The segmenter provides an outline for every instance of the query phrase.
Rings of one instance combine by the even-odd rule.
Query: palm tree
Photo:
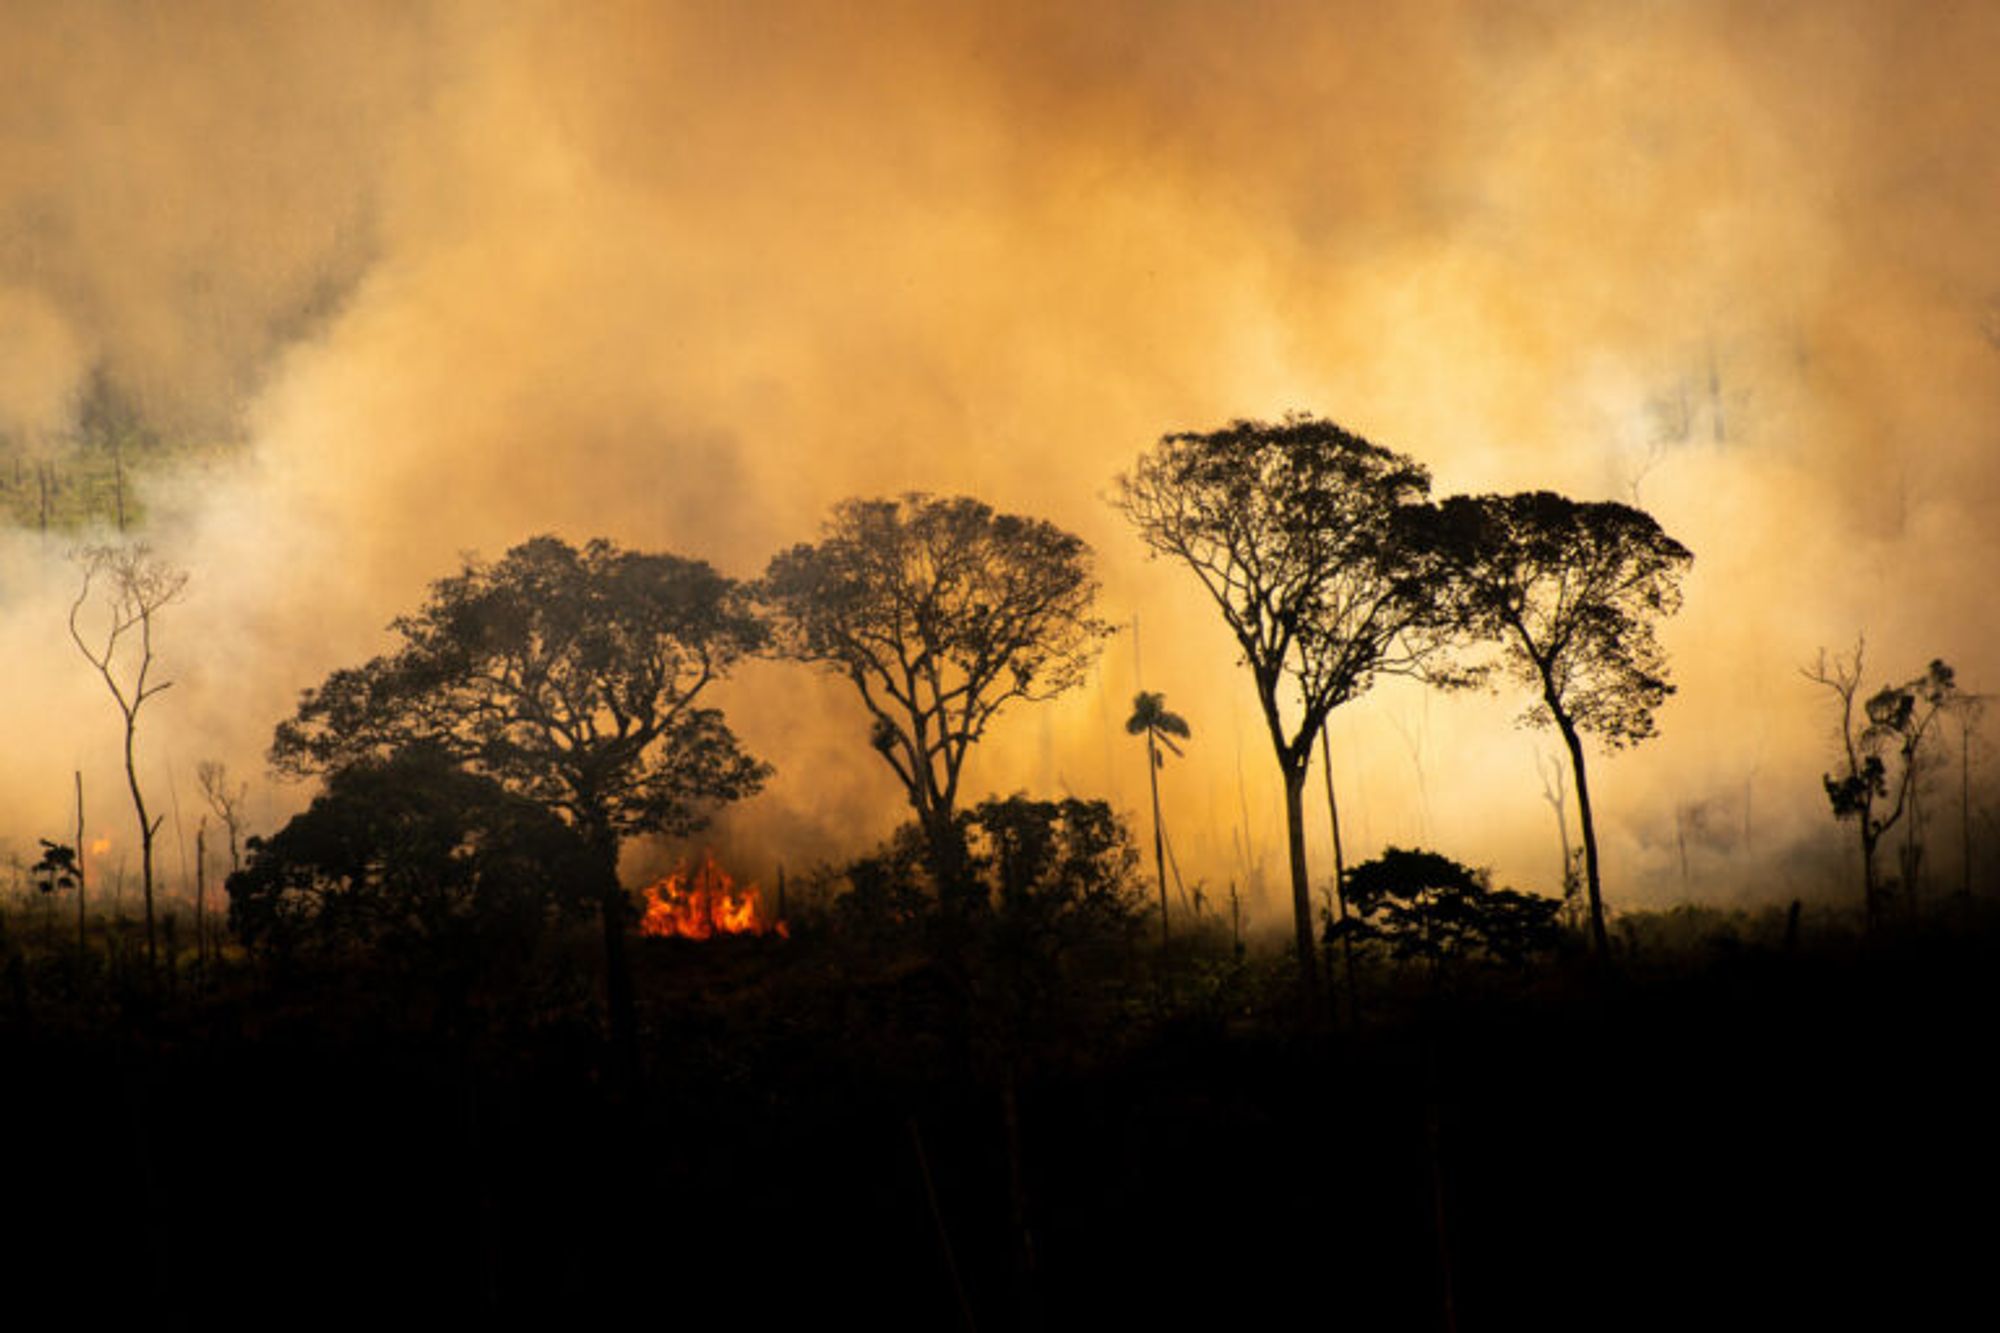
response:
[[[1188,723],[1180,716],[1166,709],[1163,693],[1142,691],[1135,696],[1133,713],[1126,723],[1127,734],[1145,734],[1149,759],[1149,775],[1153,812],[1154,839],[1162,916],[1162,940],[1164,949],[1169,940],[1167,891],[1163,831],[1158,790],[1157,773],[1165,761],[1159,751],[1162,746],[1178,757],[1183,753],[1172,737],[1189,738],[1191,733]]]

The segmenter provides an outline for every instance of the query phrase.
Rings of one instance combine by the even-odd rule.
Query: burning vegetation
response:
[[[644,937],[706,940],[719,935],[771,935],[789,938],[788,926],[766,909],[755,883],[740,885],[717,863],[712,852],[705,852],[697,863],[678,869],[642,890],[642,914],[638,929]]]

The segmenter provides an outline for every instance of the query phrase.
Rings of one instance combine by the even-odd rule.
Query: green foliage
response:
[[[588,850],[573,831],[541,806],[459,766],[437,749],[417,748],[336,768],[310,806],[268,839],[251,838],[247,865],[227,879],[230,924],[246,948],[269,958],[330,960],[364,958],[420,966],[447,960],[485,960],[526,950],[556,918],[588,907],[592,882]]]
[[[1346,895],[1351,915],[1344,921],[1328,920],[1325,938],[1377,942],[1399,961],[1419,963],[1436,975],[1473,963],[1517,967],[1555,947],[1561,937],[1557,922],[1561,900],[1491,887],[1489,875],[1429,850],[1391,848],[1378,858],[1351,869],[1346,880]]]

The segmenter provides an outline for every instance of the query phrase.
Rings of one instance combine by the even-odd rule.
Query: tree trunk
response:
[[[1302,978],[1310,996],[1318,996],[1319,982],[1313,936],[1303,816],[1303,789],[1306,777],[1306,763],[1295,768],[1287,767],[1284,772],[1288,849],[1295,917],[1296,945]]]
[[[135,718],[129,712],[126,719],[124,755],[128,782],[140,828],[142,863],[142,882],[149,976],[157,971],[157,957],[153,887],[153,847],[156,825],[149,821],[136,771],[134,752]]]
[[[1569,751],[1572,761],[1585,853],[1586,882],[1593,951],[1600,960],[1608,958],[1609,948],[1602,901],[1599,856],[1591,799],[1587,779],[1584,754],[1579,735],[1565,712],[1549,700],[1549,706]]]
[[[617,876],[617,841],[608,834],[599,833],[588,836],[600,878],[600,914],[605,952],[606,1011],[612,1045],[613,1073],[623,1095],[635,1096],[639,1088],[639,1064],[636,1025],[636,1009],[627,938],[629,903]]]
[[[205,906],[205,819],[198,823],[196,845],[195,887],[196,891],[195,915],[197,986],[204,982],[207,960]]]
[[[1344,851],[1332,768],[1328,724],[1323,720],[1320,734],[1326,791],[1332,837],[1332,846],[1335,865],[1335,900],[1338,919],[1344,927],[1349,917],[1344,892]],[[1351,940],[1344,930],[1341,938],[1342,966],[1348,998],[1350,1022],[1358,1018],[1358,995],[1352,958]]]
[[[75,770],[76,811],[76,866],[78,899],[77,904],[77,945],[79,957],[83,956],[87,949],[86,893],[87,887],[87,850],[85,844],[85,833],[83,791],[80,770]]]
[[[1169,945],[1168,898],[1160,804],[1157,779],[1159,765],[1154,734],[1149,728],[1147,735],[1147,747],[1157,872],[1162,923],[1162,941],[1163,955]]]
[[[1880,831],[1871,830],[1872,811],[1865,805],[1859,817],[1864,889],[1864,927],[1870,934],[1876,929],[1881,912],[1881,891],[1878,885],[1875,868],[1875,850]]]
[[[1970,726],[1969,720],[1963,720],[1962,725],[1961,752],[1961,826],[1962,848],[1962,891],[1969,901],[1972,891],[1972,848],[1970,832],[1969,763]]]

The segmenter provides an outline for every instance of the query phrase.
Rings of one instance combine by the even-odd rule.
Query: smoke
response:
[[[1279,860],[1275,772],[1221,624],[1184,573],[1146,560],[1101,496],[1160,433],[1312,409],[1432,465],[1440,491],[1544,487],[1641,503],[1698,556],[1668,642],[1680,687],[1655,740],[1594,769],[1613,902],[1671,901],[1684,891],[1677,811],[1738,832],[1698,848],[1702,897],[1765,894],[1785,849],[1835,831],[1818,788],[1830,716],[1794,667],[1865,629],[1884,680],[1944,656],[1975,690],[2000,672],[1985,586],[2000,490],[1996,103],[1986,69],[2000,17],[1985,6],[1659,2],[1631,4],[568,5],[563,3],[9,6],[0,39],[0,427],[16,449],[59,445],[94,377],[117,385],[160,430],[230,444],[147,486],[149,539],[193,571],[189,599],[164,619],[160,648],[177,682],[142,721],[141,750],[190,805],[194,760],[215,754],[248,773],[301,688],[384,647],[383,626],[472,549],[491,555],[540,530],[699,555],[746,577],[849,494],[964,490],[1079,531],[1097,548],[1108,619],[1140,622],[1145,682],[1195,726],[1189,757],[1162,775],[1178,858],[1219,897]],[[1419,837],[1520,884],[1550,888],[1555,840],[1514,698],[1436,698],[1394,683],[1339,711],[1333,733],[1352,858]],[[12,752],[0,781],[17,843],[67,826],[68,771],[81,766],[115,837],[116,716],[61,631],[74,580],[58,540],[16,534],[0,553],[0,647],[13,668],[1,718]],[[780,776],[718,832],[751,859],[851,853],[898,820],[898,795],[840,684],[761,664],[729,685],[731,721]],[[1101,794],[1140,814],[1144,760],[1121,726],[1139,675],[1127,632],[1086,691],[1003,719],[969,789]],[[299,797],[259,784],[267,820]]]

